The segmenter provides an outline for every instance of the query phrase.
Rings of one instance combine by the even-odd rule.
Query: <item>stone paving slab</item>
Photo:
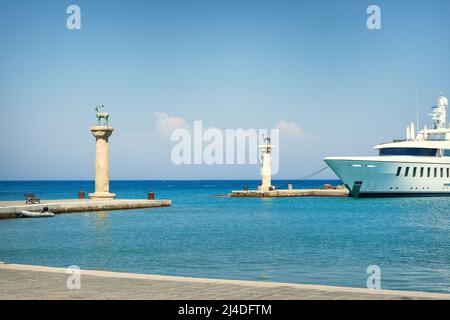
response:
[[[383,290],[369,290],[369,289],[283,283],[195,278],[124,273],[86,270],[81,270],[81,290],[70,290],[65,286],[68,276],[67,269],[24,265],[0,264],[0,300],[12,299],[16,300],[29,299],[44,299],[48,300],[61,299],[149,299],[188,300],[192,299],[205,300],[219,300],[223,299],[238,300],[337,300],[360,299],[388,300],[433,299],[450,299],[450,294]]]

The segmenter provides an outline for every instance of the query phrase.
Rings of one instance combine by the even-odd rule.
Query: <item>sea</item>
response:
[[[236,279],[356,287],[365,288],[373,270],[379,270],[380,288],[389,289],[440,292],[450,293],[450,197],[365,199],[341,198],[232,198],[224,196],[232,190],[241,189],[245,186],[256,189],[258,181],[208,181],[111,181],[110,188],[120,198],[146,198],[149,191],[155,192],[155,199],[172,199],[172,207],[120,211],[61,214],[53,218],[0,220],[0,262],[61,267],[76,266],[84,269],[225,279]],[[24,199],[23,194],[33,192],[42,199],[76,199],[78,191],[93,192],[94,181],[0,181],[0,201]],[[316,188],[328,184],[340,184],[338,180],[311,180],[294,183],[294,188]],[[283,185],[290,181],[274,181],[274,185]]]

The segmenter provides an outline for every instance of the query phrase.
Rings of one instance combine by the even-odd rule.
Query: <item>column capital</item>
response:
[[[91,127],[90,129],[94,137],[104,139],[108,139],[111,135],[114,130],[115,129],[111,126],[93,126],[95,127]]]

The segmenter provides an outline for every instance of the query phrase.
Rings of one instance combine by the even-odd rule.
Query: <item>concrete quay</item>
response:
[[[349,197],[349,190],[342,188],[344,189],[283,189],[267,191],[253,190],[233,190],[229,196],[234,197]]]
[[[284,283],[212,279],[125,273],[88,270],[81,270],[80,289],[71,290],[67,289],[67,281],[70,276],[67,269],[63,268],[8,264],[0,264],[0,300],[51,300],[62,299],[66,300],[87,299],[103,300],[107,299],[144,300],[159,300],[163,299],[172,300],[267,300],[404,300],[433,299],[446,300],[450,299],[450,294],[370,289]]]
[[[137,209],[159,207],[171,206],[171,200],[156,200],[134,199],[97,200],[99,201],[84,199],[66,199],[62,200],[41,200],[41,204],[25,204],[24,201],[0,201],[0,219],[17,218],[21,210],[34,211],[39,211],[44,207],[48,207],[49,211],[57,214],[82,212],[101,211]]]

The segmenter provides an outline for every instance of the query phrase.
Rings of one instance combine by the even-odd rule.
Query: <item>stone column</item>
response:
[[[109,192],[109,152],[108,139],[111,135],[114,129],[110,126],[95,126],[90,129],[92,133],[96,139],[96,149],[95,172],[95,193],[89,194],[89,199],[94,200],[111,200],[115,198],[115,194]]]

